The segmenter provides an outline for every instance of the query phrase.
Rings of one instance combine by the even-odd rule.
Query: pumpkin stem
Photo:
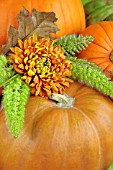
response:
[[[54,100],[57,106],[64,108],[69,108],[74,106],[74,98],[71,97],[66,94],[60,94],[52,93],[49,97],[49,99]]]
[[[111,62],[113,62],[113,52],[111,52],[110,57]]]

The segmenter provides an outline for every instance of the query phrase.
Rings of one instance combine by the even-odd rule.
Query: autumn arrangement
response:
[[[2,74],[0,80],[1,86],[5,87],[3,91],[4,96],[3,101],[10,130],[13,136],[17,137],[19,136],[23,126],[24,118],[25,106],[27,101],[30,94],[34,95],[48,98],[53,93],[62,94],[65,87],[69,87],[73,80],[77,79],[82,82],[88,85],[96,88],[101,91],[105,94],[113,98],[113,84],[108,77],[103,74],[101,69],[93,63],[88,62],[88,61],[76,58],[76,53],[78,53],[86,47],[93,41],[93,37],[89,36],[76,36],[75,34],[67,36],[62,37],[58,39],[51,40],[49,36],[49,31],[54,30],[54,31],[59,30],[54,25],[54,23],[52,23],[55,28],[51,28],[48,32],[48,36],[42,38],[40,34],[40,36],[35,32],[23,41],[19,37],[17,43],[14,47],[10,47],[10,43],[6,44],[2,49],[2,53],[6,53],[8,57],[8,60],[3,54],[0,58],[0,71]],[[24,7],[21,12],[21,15],[28,12]],[[12,28],[12,32],[15,32],[13,26]],[[36,10],[34,14],[39,14]],[[54,20],[55,22],[55,17],[52,13]],[[99,83],[101,79],[101,85]]]
[[[2,94],[1,115],[0,122],[4,121],[0,126],[0,139],[2,139],[5,133],[5,140],[9,140],[8,144],[5,142],[1,142],[0,149],[5,148],[1,153],[0,168],[2,169],[4,164],[6,170],[10,167],[10,168],[15,170],[19,168],[19,162],[22,162],[21,153],[26,163],[22,165],[22,170],[29,169],[45,170],[45,165],[48,170],[53,170],[53,167],[59,170],[61,169],[70,170],[74,167],[78,170],[83,170],[85,162],[88,162],[87,166],[87,170],[100,170],[108,168],[113,159],[113,131],[113,104],[111,99],[113,98],[112,65],[112,49],[113,47],[111,39],[108,40],[109,34],[106,35],[108,44],[101,45],[102,40],[95,38],[95,34],[99,35],[98,30],[104,27],[106,32],[108,27],[113,28],[113,22],[105,22],[86,28],[82,34],[75,34],[75,33],[56,37],[55,34],[60,29],[55,25],[56,18],[54,12],[39,12],[35,9],[32,10],[32,15],[30,15],[28,10],[23,7],[18,16],[19,25],[17,29],[11,26],[8,32],[8,42],[1,47],[0,66],[0,87],[2,87]],[[104,58],[107,54],[111,56],[104,61],[100,62],[100,58]],[[7,151],[10,153],[10,160],[8,154],[6,159],[4,155]],[[15,161],[12,163],[10,162],[16,157]],[[97,31],[93,31],[94,27],[96,27]],[[26,153],[21,152],[26,149]],[[46,165],[42,164],[46,161]],[[67,152],[69,156],[66,156]],[[39,162],[37,164],[37,158]]]

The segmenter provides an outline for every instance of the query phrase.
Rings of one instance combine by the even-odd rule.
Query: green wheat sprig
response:
[[[30,89],[27,84],[23,81],[21,80],[21,76],[17,74],[4,86],[3,95],[3,104],[5,109],[5,113],[6,115],[7,121],[9,128],[9,130],[14,137],[18,137],[20,134],[22,130],[24,121],[25,107],[26,104],[30,93]]]
[[[93,88],[95,88],[99,91],[106,95],[107,95],[112,98],[113,96],[113,82],[109,80],[111,79],[107,77],[103,72],[101,68],[100,68],[95,64],[83,59],[79,59],[72,57],[68,57],[69,60],[72,61],[72,74],[71,78],[75,80],[77,79],[79,82],[84,83],[89,86]]]
[[[64,49],[64,54],[69,57],[69,56],[76,55],[74,54],[78,53],[83,50],[87,48],[86,47],[95,39],[91,36],[84,36],[80,35],[78,36],[75,34],[71,34],[73,35],[64,36],[58,39],[58,41],[53,45],[60,45],[62,49],[63,51]]]
[[[5,85],[5,83],[15,74],[15,70],[14,72],[13,68],[9,63],[5,56],[0,56],[0,87]]]

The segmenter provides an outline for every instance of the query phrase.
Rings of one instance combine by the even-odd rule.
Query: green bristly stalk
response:
[[[68,57],[69,60],[72,61],[72,74],[71,78],[87,85],[93,88],[95,88],[99,91],[112,98],[113,98],[113,82],[109,80],[111,79],[107,77],[98,66],[93,63],[86,61],[88,60],[79,59],[72,57]]]
[[[64,54],[69,57],[70,56],[76,55],[76,53],[78,53],[83,50],[87,48],[86,47],[95,39],[91,36],[84,36],[80,35],[78,36],[75,34],[71,34],[73,35],[64,36],[58,39],[56,43],[53,45],[60,45],[62,49],[63,51],[64,49]]]
[[[0,87],[2,86],[4,87],[3,94],[3,103],[7,120],[9,128],[9,129],[11,133],[14,137],[18,137],[20,134],[22,130],[24,121],[25,107],[26,103],[27,103],[30,92],[30,88],[29,87],[25,82],[21,80],[21,76],[14,71],[13,68],[8,61],[5,56],[0,56],[0,72],[2,73],[0,77]]]
[[[113,82],[103,73],[102,69],[95,64],[86,60],[82,59],[78,59],[75,57],[77,53],[78,53],[86,48],[94,39],[92,36],[78,36],[75,34],[72,35],[64,36],[58,39],[56,43],[53,45],[60,45],[62,49],[63,49],[67,59],[72,61],[73,68],[72,69],[72,76],[71,78],[85,84],[90,87],[95,88],[99,91],[112,98],[113,96]]]
[[[0,77],[0,87],[5,85],[5,83],[15,74],[15,70],[14,72],[12,65],[11,67],[8,61],[5,56],[0,56],[0,74],[1,72]]]
[[[20,134],[22,130],[24,121],[25,107],[28,100],[29,95],[30,93],[30,89],[28,85],[23,81],[21,80],[21,76],[17,74],[4,86],[3,95],[3,103],[7,120],[9,128],[9,129],[11,133],[14,137],[18,137]]]

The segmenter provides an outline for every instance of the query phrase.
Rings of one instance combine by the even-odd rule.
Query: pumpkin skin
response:
[[[83,7],[81,0],[76,0],[78,1],[72,0],[65,0],[65,2],[61,0],[32,0],[15,0],[17,1],[12,0],[6,1],[8,0],[1,0],[0,5],[0,47],[3,43],[4,45],[7,41],[7,37],[10,24],[11,25],[18,29],[18,22],[16,16],[19,13],[23,5],[31,14],[31,10],[34,8],[39,11],[42,12],[42,11],[47,12],[55,12],[56,16],[58,19],[56,23],[60,30],[55,34],[51,34],[56,38],[63,35],[82,32],[85,28],[85,15]]]
[[[98,170],[107,169],[113,160],[113,106],[111,100],[95,90],[75,82],[64,92],[71,96],[75,98],[74,106],[70,108],[61,108],[57,106],[53,101],[40,97],[30,97],[26,107],[25,121],[24,128],[19,138],[16,139],[12,137],[7,128],[5,115],[3,110],[1,111],[0,116],[0,169],[11,170],[46,170],[84,170],[84,166],[86,170]]]
[[[81,51],[77,56],[79,58],[83,58],[95,63],[96,64],[101,67],[106,75],[112,78],[113,78],[113,75],[108,72],[107,70],[109,70],[113,72],[113,22],[111,21],[104,21],[88,26],[82,33],[82,35],[90,35],[94,37],[94,41],[90,44],[88,46],[86,49],[86,50]]]

